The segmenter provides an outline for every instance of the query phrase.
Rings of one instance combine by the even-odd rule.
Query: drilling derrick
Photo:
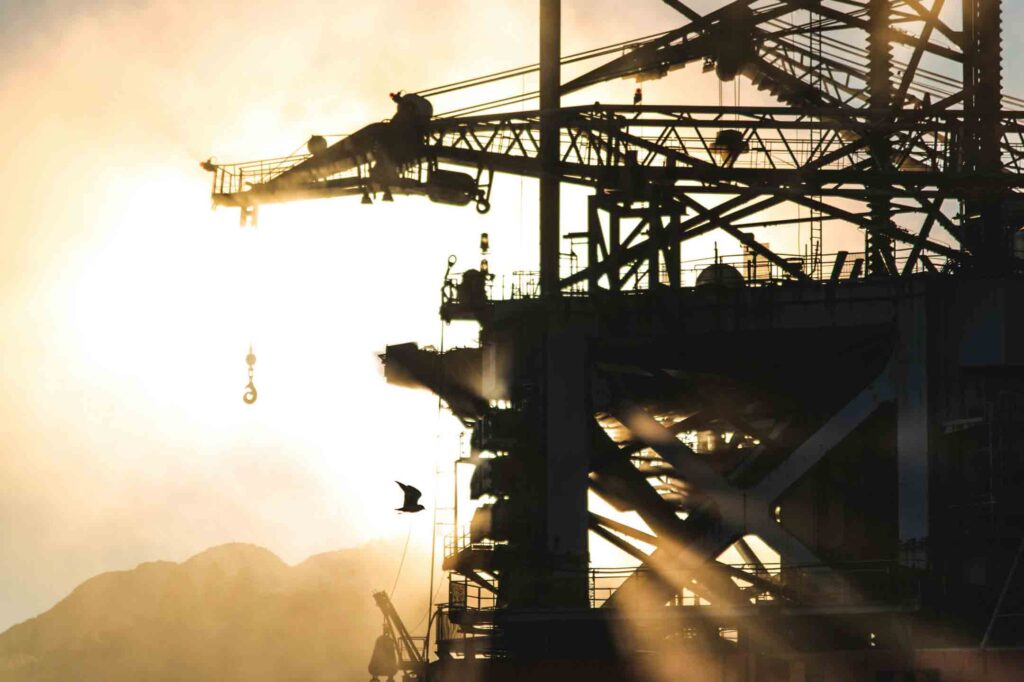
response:
[[[542,0],[538,108],[509,112],[528,95],[434,117],[429,97],[446,89],[396,96],[396,116],[337,141],[311,140],[308,154],[262,162],[212,165],[214,204],[239,208],[248,222],[262,203],[352,195],[367,203],[401,194],[489,211],[494,173],[536,178],[541,189],[537,267],[500,291],[480,269],[447,273],[440,316],[480,324],[478,346],[441,351],[407,342],[388,347],[383,357],[389,383],[434,391],[470,432],[472,522],[444,542],[448,593],[432,615],[430,678],[439,680],[537,678],[747,680],[1011,680],[1024,663],[1024,273],[1020,245],[1024,102],[1002,93],[999,0],[735,1],[701,15],[679,0],[666,0],[683,22],[660,35],[560,59],[558,1]],[[661,78],[695,63],[724,82],[742,80],[775,101],[770,105],[561,105],[561,97],[610,80]],[[788,254],[754,235],[816,223],[839,248],[834,254]],[[572,226],[561,222],[559,187],[568,184],[587,189],[586,210]],[[691,245],[712,232],[743,252],[694,263]],[[620,551],[629,568],[595,566],[590,544],[597,538]],[[569,236],[586,249],[570,268],[560,260],[558,244]],[[465,82],[470,87],[532,72],[528,67]],[[601,62],[564,79],[559,66],[587,60]],[[958,1],[963,13],[941,12]]]

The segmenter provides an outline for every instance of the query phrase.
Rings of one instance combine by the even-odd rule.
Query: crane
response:
[[[752,592],[788,603],[806,603],[822,564],[769,506],[883,406],[896,406],[900,442],[892,448],[928,476],[928,392],[898,392],[896,387],[933,381],[916,326],[927,312],[900,308],[903,280],[1019,274],[1024,150],[1023,100],[1002,95],[998,1],[962,0],[962,28],[943,21],[944,0],[736,0],[703,15],[678,0],[664,0],[684,18],[679,27],[654,35],[561,58],[562,64],[589,64],[582,74],[557,85],[562,96],[616,79],[651,80],[694,65],[728,83],[742,77],[777,100],[772,106],[601,104],[511,110],[535,99],[538,93],[514,95],[435,115],[433,103],[445,94],[532,74],[538,66],[526,66],[409,94],[395,93],[396,115],[339,140],[311,137],[305,154],[234,164],[203,163],[213,173],[213,205],[240,209],[243,224],[253,223],[261,204],[354,195],[367,204],[405,194],[488,212],[495,173],[559,181],[588,191],[583,264],[567,272],[556,269],[556,291],[586,299],[579,337],[549,343],[546,310],[505,309],[500,329],[491,328],[484,349],[466,349],[466,368],[507,350],[523,380],[497,399],[482,395],[477,374],[452,367],[457,356],[404,345],[388,347],[387,379],[434,389],[494,458],[474,463],[497,499],[481,522],[511,553],[460,547],[445,563],[495,594],[499,607],[585,606],[587,582],[573,572],[584,560],[588,528],[643,563],[604,604],[628,603],[657,572],[662,606],[685,589],[730,608],[747,608]],[[707,325],[728,342],[717,348],[679,322],[692,299],[624,294],[683,291],[681,251],[686,242],[717,231],[740,243],[756,264],[744,279],[784,295],[812,291],[824,312],[815,338],[799,323],[779,336],[770,313],[762,337],[790,352],[778,363],[805,371],[803,351],[811,347],[822,367],[839,348],[852,359],[828,380],[808,378],[793,406],[762,391],[740,327],[717,326],[715,300],[708,303]],[[863,258],[840,252],[827,273],[820,253],[795,260],[753,237],[752,230],[824,225],[860,229],[866,238]],[[742,540],[751,528],[791,566],[809,566],[808,585],[782,585]],[[723,363],[741,355],[748,363],[718,375],[688,357],[646,357],[683,338]],[[836,326],[829,282],[863,282],[863,305]],[[652,534],[587,511],[588,488],[623,510],[636,510]],[[449,606],[448,623],[483,635],[498,617]],[[443,310],[485,322],[480,295],[456,290]],[[733,434],[704,458],[677,437],[690,430]],[[586,328],[609,329],[604,367],[588,366]],[[899,367],[890,358],[893,317],[901,315],[907,355]],[[927,487],[901,470],[908,500],[927,503]],[[899,541],[915,539],[914,516],[899,509]],[[746,565],[732,568],[715,559],[735,545]],[[759,282],[757,258],[781,276]],[[728,270],[712,270],[712,284],[729,287]],[[876,290],[893,305],[871,309]],[[752,296],[752,307],[786,303]],[[867,359],[878,377],[861,376]],[[650,554],[629,540],[658,547]],[[797,350],[792,338],[810,338]]]
[[[866,232],[866,275],[908,276],[920,268],[953,270],[983,263],[985,268],[1017,269],[1009,240],[1024,220],[1020,205],[1022,128],[1019,116],[984,98],[1000,71],[979,65],[967,74],[977,87],[948,74],[966,63],[966,40],[937,16],[942,3],[904,2],[895,14],[875,12],[871,1],[855,12],[837,9],[842,3],[785,3],[739,0],[698,18],[688,9],[682,27],[628,44],[626,51],[560,86],[565,95],[611,79],[657,79],[697,61],[725,82],[741,76],[779,100],[781,106],[600,105],[559,108],[559,179],[593,190],[587,266],[561,280],[561,287],[618,288],[643,265],[663,257],[671,286],[680,243],[713,230],[723,231],[794,279],[808,280],[807,270],[756,241],[744,230],[765,224],[763,212],[779,205],[804,210],[804,220],[851,225]],[[391,120],[370,125],[330,145],[321,137],[311,138],[306,154],[244,163],[202,165],[213,173],[213,205],[239,207],[243,222],[253,222],[260,204],[350,195],[388,200],[395,194],[425,195],[433,201],[490,210],[493,173],[540,177],[540,110],[507,113],[500,108],[525,100],[521,96],[463,108],[454,115],[434,116],[427,97],[453,88],[436,88],[407,95],[396,94],[397,112]],[[641,230],[614,243],[598,236],[597,212],[610,221],[639,216]],[[532,71],[529,67],[466,81],[461,90]],[[607,49],[564,58],[568,63],[607,56]],[[901,26],[921,26],[917,36],[903,28],[879,29],[898,15]],[[912,51],[906,63],[892,57],[893,44]],[[925,56],[942,64],[931,71],[920,65]],[[947,198],[971,206],[958,213]],[[992,216],[1010,216],[1008,228]]]
[[[376,591],[372,595],[376,605],[384,617],[384,637],[393,642],[393,663],[394,667],[403,671],[406,679],[423,679],[426,669],[426,651],[417,646],[416,638],[412,637],[394,606],[387,592],[383,591]],[[425,648],[425,642],[418,643]]]

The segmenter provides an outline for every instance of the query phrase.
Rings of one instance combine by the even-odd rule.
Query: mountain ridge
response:
[[[246,543],[228,543],[209,548],[181,562],[147,561],[127,570],[105,572],[84,581],[50,609],[0,633],[0,682],[39,682],[71,679],[82,680],[334,680],[363,679],[374,639],[380,632],[381,616],[373,604],[371,590],[383,588],[397,568],[400,544],[375,542],[355,548],[319,553],[290,566],[266,548]],[[396,601],[396,606],[415,624],[422,614],[403,609],[403,603],[421,608],[427,594],[422,568],[427,557],[408,556],[402,581],[409,599]]]

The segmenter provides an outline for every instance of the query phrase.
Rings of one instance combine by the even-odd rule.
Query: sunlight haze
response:
[[[299,148],[311,134],[343,134],[393,114],[390,91],[411,91],[536,61],[536,2],[466,0],[349,2],[275,1],[31,2],[0,0],[1,63],[0,164],[0,402],[0,630],[46,610],[87,577],[157,559],[180,561],[212,545],[238,541],[266,546],[288,563],[380,538],[401,541],[413,525],[413,542],[429,546],[430,518],[399,516],[396,478],[419,485],[431,510],[436,466],[449,466],[459,447],[455,420],[438,412],[437,397],[386,385],[378,355],[390,343],[441,344],[440,288],[449,254],[474,264],[480,232],[490,233],[490,269],[498,274],[535,267],[537,192],[533,181],[499,177],[488,216],[411,197],[363,207],[357,197],[264,207],[256,229],[239,229],[236,210],[210,210],[210,177],[197,163],[210,157],[226,162],[282,156]],[[651,34],[679,24],[678,14],[658,2],[563,1],[563,53]],[[645,86],[645,103],[677,101],[679,89],[717,102],[718,86],[695,66]],[[628,103],[636,83],[623,79],[566,101]],[[248,344],[255,350],[256,405],[243,404]],[[474,341],[474,328],[454,325],[445,330],[445,346]],[[566,189],[562,214],[575,222],[585,194]],[[1007,91],[1021,91],[1009,54]],[[440,112],[461,104],[455,97],[436,106]],[[691,4],[705,11],[721,3],[708,0]],[[743,97],[761,97],[745,81]],[[711,253],[711,239],[694,246]]]

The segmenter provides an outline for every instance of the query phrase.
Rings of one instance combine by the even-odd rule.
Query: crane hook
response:
[[[250,344],[248,353],[246,357],[246,362],[248,366],[248,373],[249,381],[246,386],[246,390],[243,396],[243,401],[247,404],[252,404],[256,402],[258,395],[256,388],[253,381],[254,371],[254,366],[256,362],[256,357],[253,352],[252,345]]]

